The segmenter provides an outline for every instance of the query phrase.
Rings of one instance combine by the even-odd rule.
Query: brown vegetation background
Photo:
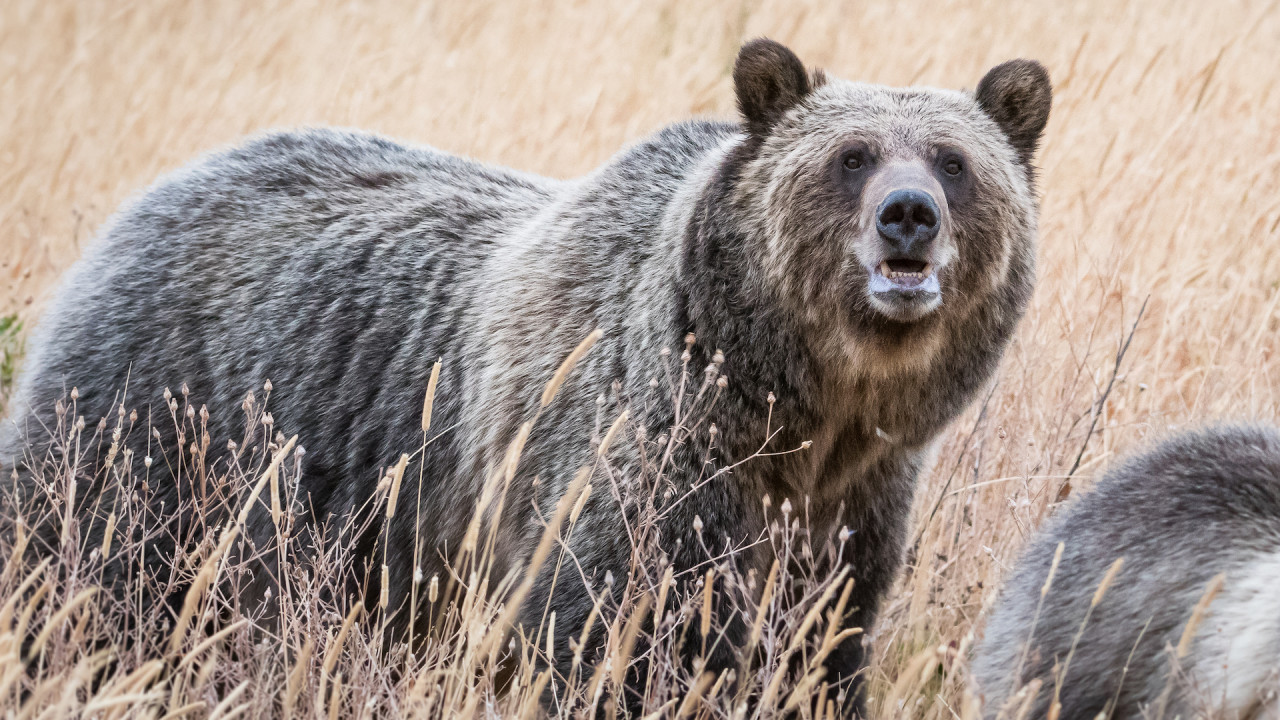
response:
[[[1226,418],[1275,419],[1277,404],[1277,305],[1280,301],[1280,18],[1277,3],[1156,1],[1005,4],[978,0],[879,2],[428,2],[240,2],[192,3],[6,0],[0,11],[0,315],[16,313],[30,326],[64,270],[123,200],[196,155],[264,129],[315,124],[357,127],[534,172],[566,177],[587,172],[629,142],[689,115],[732,116],[731,64],[740,41],[764,34],[791,45],[805,61],[843,77],[880,83],[972,88],[988,67],[1014,56],[1036,57],[1050,69],[1056,101],[1039,161],[1043,201],[1039,289],[992,392],[955,425],[918,493],[915,545],[908,568],[878,627],[871,689],[885,715],[950,718],[964,683],[962,655],[1005,568],[1055,501],[1087,486],[1122,452],[1171,428]],[[1116,355],[1146,301],[1146,309],[1117,373]]]

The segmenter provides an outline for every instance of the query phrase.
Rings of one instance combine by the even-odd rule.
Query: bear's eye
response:
[[[849,170],[859,170],[864,166],[865,160],[860,152],[853,152],[846,156],[843,162],[844,167]]]
[[[950,176],[955,177],[959,176],[963,172],[964,168],[963,163],[957,158],[949,158],[943,163],[942,168],[945,173]]]

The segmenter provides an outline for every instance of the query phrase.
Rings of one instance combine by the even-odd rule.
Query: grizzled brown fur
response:
[[[1037,207],[1029,161],[1050,107],[1048,78],[1034,61],[1012,61],[989,72],[979,93],[875,86],[809,74],[790,50],[766,39],[744,45],[733,73],[742,123],[688,122],[668,127],[616,156],[588,177],[567,181],[531,176],[361,134],[324,130],[274,134],[208,157],[159,183],[120,215],[78,264],[40,325],[0,456],[11,463],[51,420],[55,398],[75,384],[85,416],[107,414],[127,379],[133,404],[160,403],[158,389],[183,383],[210,409],[213,433],[230,437],[243,393],[271,378],[276,425],[299,434],[307,448],[298,495],[312,520],[348,516],[372,495],[380,467],[420,444],[418,411],[432,359],[444,359],[433,426],[450,429],[424,450],[423,522],[404,512],[373,532],[388,539],[392,607],[399,607],[409,590],[414,538],[422,538],[425,575],[442,571],[438,557],[457,545],[486,475],[499,462],[514,431],[536,409],[536,392],[564,355],[595,327],[606,332],[530,435],[502,525],[499,574],[522,566],[542,530],[533,497],[558,497],[589,449],[597,396],[613,387],[608,413],[627,407],[651,440],[673,426],[672,410],[649,386],[662,347],[680,348],[686,332],[697,333],[692,366],[702,368],[722,349],[728,383],[714,412],[720,435],[709,455],[717,468],[747,458],[760,447],[775,393],[773,449],[811,448],[749,462],[664,511],[660,538],[678,571],[706,560],[692,520],[717,547],[749,545],[765,532],[762,499],[807,508],[813,547],[833,546],[842,527],[851,532],[839,556],[856,581],[846,625],[869,625],[900,564],[915,480],[939,434],[989,380],[1030,297],[1033,286]],[[566,637],[582,625],[605,573],[625,578],[630,548],[618,532],[621,510],[608,492],[594,493],[569,542],[584,575],[540,580],[527,604],[535,616],[550,598]],[[829,657],[829,677],[860,708],[861,642],[855,637]],[[676,450],[671,478],[678,498],[703,476],[708,447],[698,440]],[[711,666],[734,666],[745,628],[721,608],[727,635],[710,657]],[[83,488],[85,508],[108,506],[113,487]],[[743,569],[767,570],[769,557],[757,550],[733,559]],[[157,502],[173,508],[179,490],[160,481],[152,469]],[[616,443],[622,465],[638,462],[634,443]],[[85,513],[89,548],[102,519]],[[169,550],[155,546],[151,563],[162,567]],[[51,553],[57,534],[41,538]]]

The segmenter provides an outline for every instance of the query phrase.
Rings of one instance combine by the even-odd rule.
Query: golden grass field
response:
[[[965,655],[1003,573],[1057,500],[1084,489],[1122,453],[1171,428],[1221,419],[1276,419],[1280,388],[1280,62],[1280,10],[1275,2],[1101,2],[1013,4],[967,0],[932,2],[544,2],[247,2],[191,3],[6,0],[0,14],[0,316],[15,314],[30,326],[63,272],[119,203],[198,154],[262,129],[313,124],[353,126],[537,173],[566,177],[587,172],[626,144],[668,123],[694,115],[732,116],[731,63],[741,40],[764,34],[789,44],[806,62],[848,79],[972,88],[990,66],[1017,55],[1039,59],[1052,73],[1056,101],[1039,158],[1042,199],[1039,288],[992,391],[954,425],[917,493],[914,552],[875,630],[870,707],[880,717],[945,718],[967,716]],[[180,692],[143,683],[115,687],[116,703],[96,706],[98,715],[158,712],[155,698]],[[253,692],[224,704],[193,674],[180,698],[192,717],[232,714]],[[348,677],[344,706],[322,684],[313,711],[360,715],[364,696]],[[421,713],[488,707],[462,693]],[[19,700],[0,660],[1,702],[16,710]],[[54,714],[82,712],[82,697],[42,705]],[[1147,304],[1118,374],[1115,355]],[[317,643],[334,630],[316,618]],[[283,675],[254,681],[272,687],[286,684]]]

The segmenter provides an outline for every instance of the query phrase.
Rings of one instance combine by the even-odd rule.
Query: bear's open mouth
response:
[[[880,274],[898,287],[913,287],[923,282],[932,275],[933,269],[931,264],[924,261],[902,258],[892,258],[882,261],[879,267]]]
[[[867,290],[874,306],[881,313],[901,322],[909,322],[918,319],[938,307],[941,302],[941,287],[938,267],[929,261],[900,257],[882,259],[877,265],[866,267],[869,275]]]

